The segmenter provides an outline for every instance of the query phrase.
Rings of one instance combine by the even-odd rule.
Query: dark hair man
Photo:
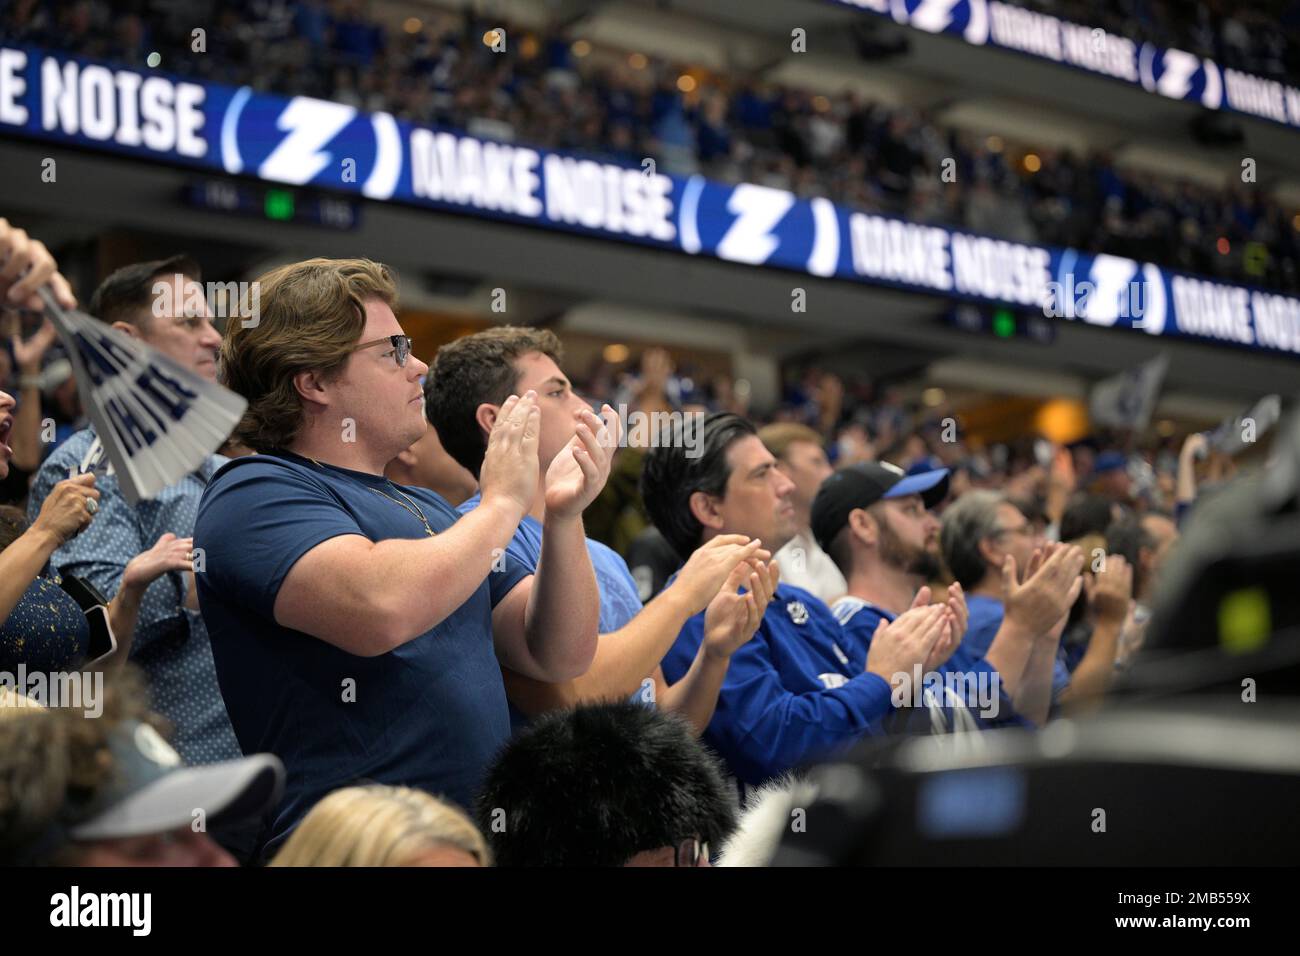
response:
[[[735,653],[705,738],[744,785],[756,785],[795,766],[846,746],[874,730],[890,710],[893,681],[927,659],[937,643],[950,639],[955,623],[946,606],[916,608],[878,631],[865,665],[854,666],[838,642],[842,640],[839,624],[825,604],[809,592],[780,582],[755,637]],[[682,441],[663,442],[648,454],[641,489],[651,519],[682,556],[719,536],[740,533],[779,550],[798,530],[791,498],[794,483],[782,472],[748,420],[731,413],[713,413],[704,420],[697,456],[688,455]],[[689,619],[662,665],[670,682],[687,671],[703,638],[703,615]]]
[[[735,826],[736,803],[715,761],[699,743],[684,720],[627,702],[610,702],[547,715],[508,744],[490,770],[478,806],[478,820],[499,866],[709,866],[709,846],[717,847]]]
[[[131,658],[148,676],[157,709],[174,724],[176,748],[189,763],[211,763],[236,757],[241,754],[218,688],[207,629],[199,612],[193,572],[173,571],[157,579],[143,594]],[[204,379],[215,380],[217,350],[222,339],[211,323],[197,264],[185,255],[132,264],[112,272],[93,293],[89,308],[95,317],[155,348]],[[86,579],[108,598],[117,594],[128,562],[169,532],[181,538],[193,537],[200,498],[207,483],[227,458],[211,454],[198,469],[152,498],[132,506],[124,497],[115,475],[99,475],[94,486],[102,493],[94,522],[55,551],[50,563],[58,573]],[[48,457],[36,475],[28,505],[28,517],[33,521],[56,484],[79,471],[97,437],[93,426],[74,433]]]
[[[775,584],[775,570],[764,562],[771,555],[756,541],[729,535],[692,554],[672,585],[643,608],[636,583],[623,559],[607,546],[588,537],[587,546],[600,588],[600,637],[594,662],[586,674],[565,683],[540,682],[509,672],[505,676],[511,702],[527,716],[584,702],[624,698],[641,690],[640,699],[684,714],[701,732],[711,718],[734,649],[752,636]],[[460,464],[476,475],[482,468],[484,442],[507,395],[529,389],[537,391],[540,411],[539,456],[543,474],[565,466],[583,423],[595,418],[586,401],[576,393],[559,366],[562,356],[559,340],[548,330],[503,326],[458,339],[441,347],[430,373],[427,394],[428,417]],[[687,619],[707,608],[708,632],[688,673],[669,686],[658,665]],[[514,536],[514,546],[535,562],[541,559],[546,492],[541,483]],[[466,514],[478,507],[482,498],[476,494],[459,507]],[[743,584],[750,593],[736,593]]]

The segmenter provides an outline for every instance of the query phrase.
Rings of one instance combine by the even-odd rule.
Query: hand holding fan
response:
[[[155,495],[197,468],[225,442],[247,406],[245,399],[217,384],[205,380],[157,350],[80,311],[60,306],[48,286],[39,289],[47,313],[67,348],[82,401],[128,501],[133,504]]]

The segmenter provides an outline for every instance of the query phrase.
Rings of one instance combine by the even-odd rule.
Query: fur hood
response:
[[[750,792],[737,828],[722,848],[717,865],[732,867],[763,867],[768,865],[783,837],[791,828],[795,809],[807,809],[816,799],[820,790],[818,785],[788,773]]]

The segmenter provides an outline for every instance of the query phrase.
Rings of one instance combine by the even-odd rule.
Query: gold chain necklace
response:
[[[409,513],[418,518],[422,524],[428,536],[436,536],[436,532],[432,528],[422,511],[411,498],[393,486],[393,490],[403,497],[410,505],[400,501],[374,487],[366,486],[376,493],[397,504]],[[308,460],[312,461],[317,467],[323,470],[321,463],[315,459],[308,456]]]
[[[397,504],[415,516],[421,521],[428,536],[435,536],[435,533],[423,513],[415,502],[394,486],[393,489],[395,491],[410,503],[410,506],[390,496],[376,488],[371,487],[371,490]]]

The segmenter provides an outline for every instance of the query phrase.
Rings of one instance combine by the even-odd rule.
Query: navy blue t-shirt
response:
[[[452,527],[459,514],[430,489],[393,485],[381,477],[313,462],[287,452],[233,459],[215,474],[203,494],[194,533],[196,548],[202,549],[205,569],[196,575],[200,604],[207,624],[220,688],[243,753],[270,752],[280,757],[287,770],[286,793],[271,825],[266,852],[272,852],[307,811],[331,790],[361,781],[413,786],[470,806],[489,762],[510,734],[504,688],[493,644],[491,611],[533,568],[510,547],[502,570],[492,572],[464,604],[429,632],[375,658],[355,656],[312,636],[277,624],[272,613],[278,590],[291,567],[314,546],[339,535],[361,535],[373,541],[427,537],[418,517],[375,490],[403,501],[394,486],[410,497],[437,533]]]

